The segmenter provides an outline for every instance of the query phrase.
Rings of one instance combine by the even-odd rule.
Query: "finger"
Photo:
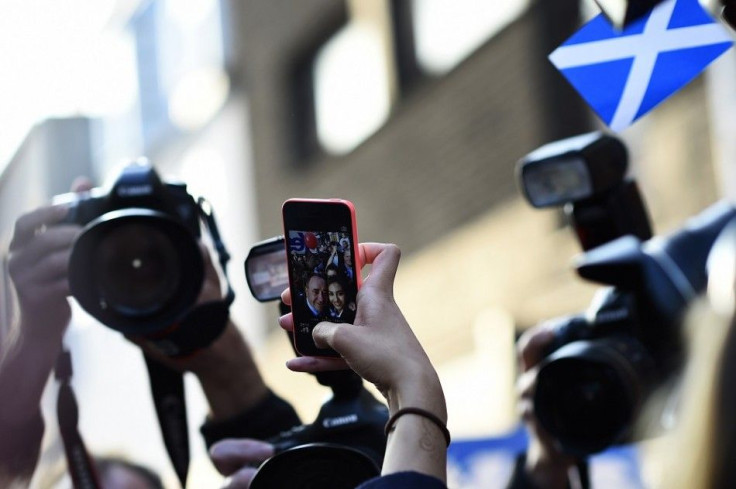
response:
[[[365,258],[364,264],[372,264],[370,275],[366,280],[366,285],[391,294],[393,293],[393,283],[400,259],[401,255],[400,249],[394,244],[366,243],[361,245]]]
[[[524,333],[519,340],[517,346],[518,355],[521,363],[522,371],[527,371],[540,362],[544,358],[547,347],[554,341],[555,333],[552,329],[542,326],[540,326]]]
[[[32,239],[37,234],[38,230],[57,223],[66,216],[68,212],[68,208],[64,206],[44,206],[21,216],[16,222],[12,240],[10,246],[11,250],[20,248]]]
[[[518,379],[516,385],[517,393],[519,398],[524,399],[529,399],[533,398],[534,392],[536,385],[537,369],[533,369],[522,374]]]
[[[215,466],[220,473],[224,475],[230,475],[247,465],[259,464],[274,454],[274,449],[272,444],[263,441],[251,439],[225,439],[214,444],[210,450],[210,456]]]
[[[223,486],[223,489],[249,489],[252,482],[257,472],[257,468],[247,467],[238,471],[226,479]]]
[[[308,372],[310,373],[323,371],[344,370],[349,369],[349,367],[343,358],[316,357],[302,356],[287,361],[286,366],[291,370],[297,372]]]
[[[51,282],[61,280],[65,280],[68,276],[69,262],[71,254],[71,249],[67,248],[47,255],[41,260],[35,268],[35,272],[34,280],[38,283]]]
[[[287,306],[291,306],[291,293],[289,288],[286,288],[281,294],[281,299]]]
[[[28,270],[33,270],[38,269],[38,264],[48,256],[60,251],[71,251],[72,244],[79,234],[81,229],[77,226],[59,226],[50,229],[21,247],[17,247],[11,250],[10,259],[10,267],[11,274],[15,275],[22,274]]]
[[[71,192],[83,192],[91,190],[93,187],[93,183],[90,178],[84,176],[80,176],[75,178],[71,186]]]
[[[278,322],[282,329],[289,331],[294,331],[294,326],[293,317],[292,313],[289,313],[278,318]]]

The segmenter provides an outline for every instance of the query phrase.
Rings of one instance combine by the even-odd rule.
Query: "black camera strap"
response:
[[[149,377],[152,395],[163,440],[169,457],[182,488],[186,487],[186,482],[190,459],[188,430],[184,383],[183,374],[166,366],[149,356],[144,354]]]
[[[230,256],[221,238],[211,206],[205,199],[201,198],[197,201],[200,217],[209,231],[227,287],[226,296],[221,300],[201,304],[195,307],[178,323],[157,338],[145,338],[144,341],[157,350],[173,358],[196,354],[197,350],[207,347],[219,337],[227,326],[229,318],[229,308],[234,300],[235,294],[228,277],[226,268]],[[165,447],[182,487],[186,487],[186,482],[190,458],[187,416],[183,373],[166,366],[148,355],[144,355],[149,376],[152,395]]]
[[[76,397],[70,383],[73,371],[70,352],[64,348],[58,357],[55,369],[55,376],[59,384],[57,403],[57,416],[69,472],[75,489],[98,489],[102,487],[93,461],[87,450],[78,428],[79,412]]]

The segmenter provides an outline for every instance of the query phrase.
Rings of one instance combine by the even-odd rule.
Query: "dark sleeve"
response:
[[[216,442],[226,438],[249,438],[265,440],[302,423],[291,405],[286,401],[269,390],[268,396],[251,408],[231,418],[217,421],[207,420],[200,429],[208,448]]]
[[[30,479],[37,465],[44,431],[44,422],[39,410],[30,420],[22,425],[11,425],[0,422],[0,480],[7,481]]]
[[[416,472],[400,472],[374,478],[360,485],[357,489],[447,489],[447,486],[437,478]]]

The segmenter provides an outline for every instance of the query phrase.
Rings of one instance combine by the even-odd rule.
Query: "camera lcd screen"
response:
[[[355,316],[357,290],[356,275],[350,231],[345,228],[334,232],[307,230],[298,231],[290,230],[288,234],[288,260],[294,282],[296,294],[292,298],[292,307],[295,312],[295,333],[311,335],[311,331],[318,322],[324,321],[354,323]]]

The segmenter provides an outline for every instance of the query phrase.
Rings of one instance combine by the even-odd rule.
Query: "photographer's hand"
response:
[[[525,468],[526,476],[538,486],[547,489],[564,489],[568,487],[568,470],[577,463],[574,458],[563,453],[558,450],[551,436],[539,423],[534,413],[533,399],[539,362],[545,357],[544,353],[554,339],[555,333],[549,324],[543,323],[523,333],[517,343],[517,352],[521,373],[517,383],[517,389],[519,393],[519,408],[522,419],[527,426],[530,437],[526,455]]]
[[[290,360],[286,366],[292,370],[313,372],[334,369],[346,364],[362,377],[376,385],[388,400],[390,415],[405,407],[416,407],[433,413],[445,424],[447,417],[445,399],[437,374],[426,354],[394,300],[393,285],[400,258],[400,250],[395,245],[370,243],[359,245],[363,263],[372,264],[372,269],[359,293],[355,324],[320,322],[313,331],[316,346],[332,348],[342,355],[342,359],[301,357]],[[442,432],[435,424],[423,417],[415,415],[404,415],[397,421],[395,430],[390,433],[382,474],[387,474],[402,471],[416,471],[445,480],[446,452],[446,441]],[[290,314],[279,319],[284,329],[293,329],[293,321]],[[286,292],[282,297],[287,303],[290,298]]]
[[[9,248],[8,271],[16,293],[18,308],[17,321],[12,332],[3,338],[0,347],[0,429],[0,486],[11,480],[30,477],[35,469],[44,427],[39,405],[46,383],[61,349],[63,337],[71,317],[71,310],[67,298],[69,291],[67,272],[72,243],[79,233],[80,226],[60,223],[69,210],[61,206],[45,206],[27,213],[17,219]],[[72,190],[81,191],[91,188],[91,184],[85,179],[76,182]]]
[[[213,445],[210,450],[210,456],[217,470],[227,478],[223,489],[248,489],[257,471],[257,466],[274,454],[274,449],[272,445],[266,442],[250,439],[225,439]]]

